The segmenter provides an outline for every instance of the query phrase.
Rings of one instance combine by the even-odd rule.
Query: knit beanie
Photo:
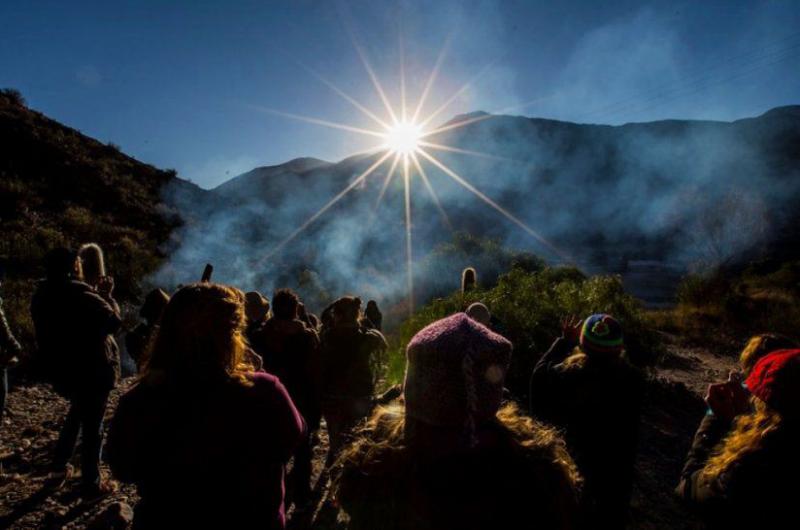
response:
[[[622,329],[618,321],[611,316],[606,314],[594,314],[586,319],[582,328],[580,338],[580,345],[582,350],[587,353],[614,353],[618,354],[622,352],[624,345]]]
[[[796,414],[800,408],[800,349],[790,349],[771,352],[762,358],[756,363],[746,381],[746,385],[752,394],[777,411],[783,413],[792,412]]]
[[[462,427],[473,436],[476,425],[494,417],[500,406],[503,393],[504,379],[510,363],[512,344],[506,339],[473,320],[464,313],[458,313],[429,325],[414,336],[407,348],[407,363],[404,387],[406,415],[429,425],[448,427]]]

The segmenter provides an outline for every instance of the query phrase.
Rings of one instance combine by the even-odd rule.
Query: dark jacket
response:
[[[46,280],[39,284],[32,300],[31,311],[35,328],[39,357],[50,380],[58,392],[69,395],[77,391],[107,391],[114,387],[119,376],[119,359],[118,350],[113,334],[121,327],[121,318],[114,306],[99,295],[87,284],[74,280],[53,281]]]
[[[323,395],[333,397],[360,398],[373,396],[375,389],[375,374],[374,363],[376,355],[386,350],[387,346],[386,340],[379,331],[359,326],[336,326],[325,331],[322,341],[323,385]]]
[[[308,328],[303,321],[271,318],[252,331],[250,336],[251,346],[263,359],[264,370],[276,376],[286,387],[293,401],[305,418],[311,430],[316,430],[319,424],[320,412],[320,390],[321,367],[319,344],[319,339],[316,332]]]
[[[134,528],[247,528],[280,529],[285,527],[284,502],[284,467],[304,432],[304,423],[282,384],[272,375],[257,371],[249,376],[250,385],[231,380],[167,384],[146,378],[122,397],[112,423],[106,448],[109,464],[115,477],[122,481],[135,483],[141,499],[135,510]]]
[[[800,425],[785,422],[780,429],[764,435],[758,449],[745,455],[735,462],[718,478],[710,480],[703,477],[702,472],[714,449],[720,444],[731,429],[731,423],[713,415],[706,415],[702,421],[696,433],[676,491],[681,498],[699,509],[713,529],[763,528],[772,530],[793,529],[798,527],[797,513],[798,479],[800,475],[800,459],[797,452],[800,445]]]
[[[145,360],[145,354],[153,338],[158,327],[145,322],[140,322],[136,327],[125,335],[125,343],[127,351],[136,364],[137,369],[141,369],[142,364]]]
[[[556,340],[535,366],[530,382],[531,412],[534,416],[563,430],[568,448],[585,480],[585,495],[587,516],[600,528],[625,528],[632,485],[643,389],[643,378],[639,371],[622,359],[588,356],[584,364],[567,366],[564,362],[576,346],[561,338]]]

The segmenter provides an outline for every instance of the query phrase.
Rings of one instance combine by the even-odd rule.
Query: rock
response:
[[[124,502],[115,502],[110,504],[90,522],[87,528],[91,530],[122,529],[127,528],[133,520],[133,510],[130,505]]]

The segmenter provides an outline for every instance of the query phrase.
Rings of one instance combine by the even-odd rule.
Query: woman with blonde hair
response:
[[[788,349],[771,352],[755,363],[743,386],[735,378],[726,383],[710,385],[706,400],[711,408],[697,432],[676,492],[680,497],[703,510],[711,528],[759,528],[780,529],[797,528],[796,512],[797,478],[800,474],[800,458],[797,453],[800,442],[800,349]]]
[[[416,335],[408,346],[403,401],[376,410],[366,425],[356,433],[355,441],[343,450],[333,469],[335,500],[350,519],[349,529],[420,530],[472,530],[502,528],[570,529],[574,527],[580,477],[557,432],[521,415],[514,404],[502,404],[503,384],[511,356],[512,343],[461,313],[431,324]]]
[[[782,335],[773,333],[766,333],[751,337],[748,341],[741,353],[739,359],[740,368],[745,376],[749,374],[753,367],[759,360],[770,352],[785,349],[792,349],[800,347],[797,341]]]
[[[304,423],[282,384],[274,376],[255,371],[248,356],[243,333],[245,322],[243,293],[235,289],[217,284],[199,283],[183,287],[171,298],[164,311],[145,371],[133,388],[122,397],[112,423],[107,450],[111,470],[119,480],[136,483],[141,500],[136,508],[134,528],[284,528],[284,468],[304,430]]]

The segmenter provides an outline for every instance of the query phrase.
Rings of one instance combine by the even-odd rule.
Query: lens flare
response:
[[[440,53],[410,118],[406,115],[406,80],[404,59],[400,66],[400,85],[401,104],[399,112],[395,111],[368,60],[365,51],[350,33],[354,45],[364,67],[389,116],[390,124],[332,83],[311,69],[306,68],[311,74],[383,128],[377,131],[317,118],[252,106],[257,110],[313,124],[380,138],[383,142],[366,151],[374,161],[370,166],[269,252],[264,259],[268,259],[294,239],[350,192],[364,184],[367,178],[392,157],[391,163],[372,211],[374,217],[398,167],[402,170],[405,217],[405,245],[409,312],[413,310],[414,293],[412,243],[412,166],[430,195],[448,229],[454,229],[421,163],[422,159],[449,177],[529,235],[552,254],[567,262],[572,261],[567,255],[536,231],[484,193],[426,150],[430,149],[503,161],[514,161],[507,158],[432,142],[428,138],[491,118],[493,114],[484,114],[434,128],[428,127],[431,122],[488,70],[491,64],[484,67],[478,75],[460,88],[434,111],[426,116],[420,115],[438,74],[445,55],[447,42]],[[401,38],[401,58],[404,56]]]
[[[392,152],[404,155],[408,155],[416,151],[419,147],[419,142],[421,138],[422,132],[419,126],[410,122],[401,122],[396,125],[388,129],[385,138],[386,140],[385,147]]]

